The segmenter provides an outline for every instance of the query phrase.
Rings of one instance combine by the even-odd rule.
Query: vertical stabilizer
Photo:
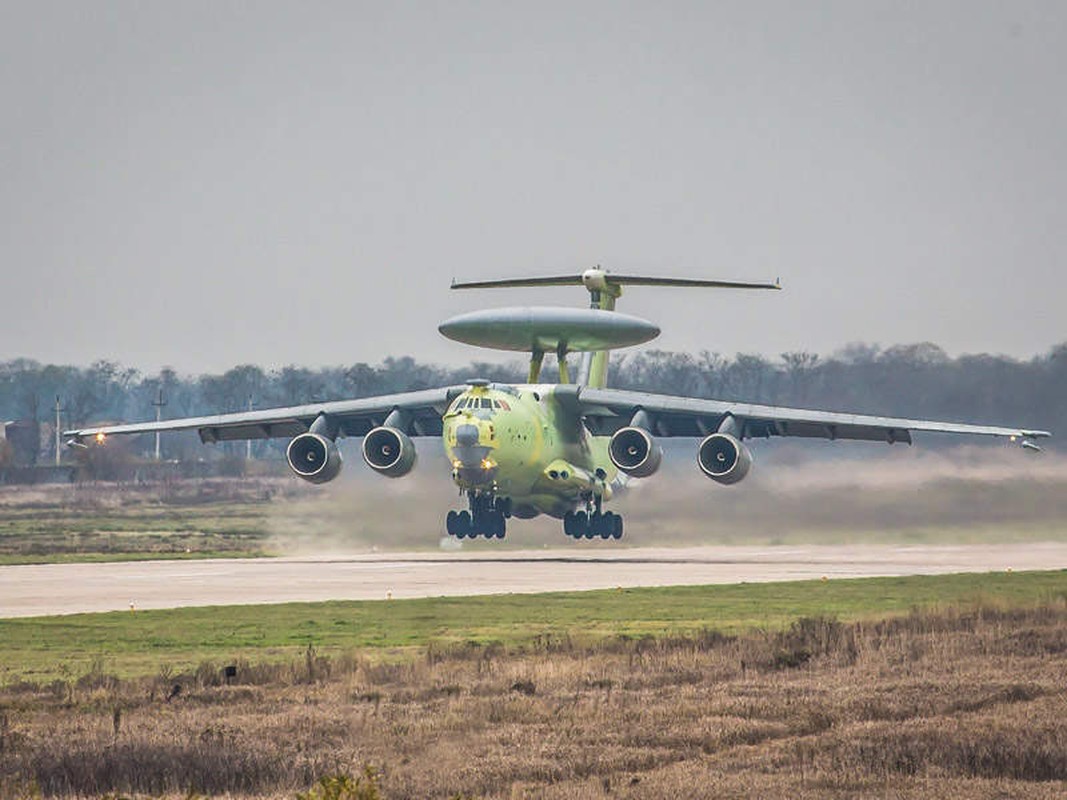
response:
[[[594,388],[605,388],[607,384],[607,379],[610,355],[611,350],[599,350],[589,354],[589,369],[585,379],[585,385]],[[590,291],[591,297],[591,307],[613,312],[618,297],[622,295],[622,286],[617,284],[613,285],[609,284],[602,291]]]

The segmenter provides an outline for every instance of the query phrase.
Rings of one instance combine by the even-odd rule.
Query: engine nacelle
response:
[[[417,456],[414,444],[406,434],[395,428],[382,426],[373,429],[365,435],[362,445],[363,456],[368,465],[380,474],[389,477],[402,477],[413,469]]]
[[[721,484],[730,485],[741,481],[749,472],[753,462],[751,451],[740,441],[732,435],[724,433],[715,433],[707,437],[701,442],[698,452],[698,464],[704,475]]]
[[[637,427],[626,427],[617,431],[611,438],[609,445],[609,456],[613,464],[621,471],[633,477],[640,478],[650,476],[658,470],[662,460],[662,448],[647,430]]]
[[[287,447],[286,456],[289,466],[298,477],[315,484],[320,484],[333,480],[340,473],[343,460],[336,443],[319,434],[309,432],[294,437]]]

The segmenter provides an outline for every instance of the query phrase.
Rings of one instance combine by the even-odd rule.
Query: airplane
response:
[[[911,444],[913,431],[1005,437],[1029,451],[1041,450],[1035,441],[1051,434],[1038,430],[852,414],[612,389],[607,384],[610,351],[651,341],[661,332],[652,322],[614,310],[624,286],[778,290],[781,284],[614,274],[596,266],[579,274],[452,283],[454,290],[562,286],[583,286],[589,293],[590,307],[510,307],[464,313],[443,322],[438,330],[449,339],[473,345],[530,354],[527,382],[513,385],[472,378],[466,384],[374,397],[161,421],[82,428],[64,432],[73,448],[105,443],[107,436],[196,429],[203,443],[287,437],[286,459],[295,476],[317,485],[336,479],[343,465],[337,439],[362,436],[361,455],[373,471],[397,479],[412,471],[418,457],[413,438],[439,436],[466,509],[448,511],[444,529],[455,538],[504,538],[509,519],[530,519],[542,514],[562,520],[563,532],[573,539],[621,539],[624,519],[605,507],[627,479],[651,477],[659,468],[664,454],[659,438],[695,437],[697,469],[717,484],[734,485],[748,476],[754,461],[745,439],[780,437],[842,439]],[[541,371],[545,353],[557,355],[558,381],[542,382]],[[569,354],[582,354],[577,375],[572,378]]]

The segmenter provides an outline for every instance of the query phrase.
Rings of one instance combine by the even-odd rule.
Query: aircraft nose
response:
[[[468,447],[477,445],[479,442],[479,431],[476,425],[462,424],[456,430],[456,444],[460,447]]]

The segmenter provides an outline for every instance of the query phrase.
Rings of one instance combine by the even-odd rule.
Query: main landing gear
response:
[[[563,518],[564,533],[568,536],[577,539],[592,539],[598,537],[606,540],[612,538],[619,540],[623,534],[623,518],[619,515],[612,512],[602,512],[602,501],[598,496],[588,510],[572,511],[566,513]]]
[[[485,495],[470,495],[470,511],[449,511],[446,518],[446,530],[449,535],[461,539],[482,536],[488,539],[494,538],[503,539],[506,533],[506,519],[511,516],[511,499]]]

